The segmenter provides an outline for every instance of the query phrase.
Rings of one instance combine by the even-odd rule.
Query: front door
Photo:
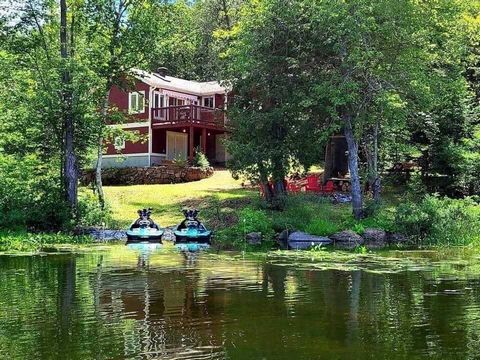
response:
[[[188,137],[186,133],[183,133],[167,131],[167,145],[166,143],[167,160],[171,160],[178,159],[185,160],[187,159],[188,143]]]

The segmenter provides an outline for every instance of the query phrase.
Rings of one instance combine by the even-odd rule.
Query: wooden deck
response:
[[[194,105],[184,105],[180,106],[174,106],[158,108],[152,108],[152,127],[177,126],[184,126],[205,127],[209,128],[222,129],[226,128],[227,122],[224,111],[221,109],[217,109]]]

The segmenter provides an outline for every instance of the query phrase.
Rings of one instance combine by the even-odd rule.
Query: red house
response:
[[[217,82],[200,82],[181,79],[167,75],[165,69],[161,68],[155,73],[138,70],[133,71],[136,80],[134,88],[130,91],[125,91],[116,86],[111,89],[109,97],[110,106],[115,107],[128,114],[128,122],[121,125],[125,131],[136,131],[145,137],[142,141],[134,142],[126,141],[121,138],[116,138],[114,143],[107,143],[103,162],[105,167],[150,166],[160,164],[163,160],[186,159],[192,159],[197,148],[205,154],[212,163],[224,163],[228,157],[223,144],[223,140],[228,132],[225,114],[227,95],[227,90]]]

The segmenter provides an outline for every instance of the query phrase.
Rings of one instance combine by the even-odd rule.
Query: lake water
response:
[[[424,252],[401,253],[397,252],[370,256],[320,253],[278,253],[244,257],[240,254],[206,254],[186,256],[171,249],[131,249],[121,244],[82,252],[27,256],[0,256],[0,359],[480,359],[480,253],[458,251],[444,254]]]

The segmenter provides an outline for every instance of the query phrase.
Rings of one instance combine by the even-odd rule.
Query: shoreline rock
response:
[[[363,236],[365,242],[365,246],[369,249],[377,249],[384,248],[387,244],[387,234],[384,230],[380,229],[372,228],[367,228],[362,235],[362,238]]]
[[[304,232],[296,231],[289,234],[287,241],[288,248],[296,250],[304,250],[318,245],[322,246],[331,245],[333,241],[327,237],[319,236],[312,235]]]
[[[363,245],[365,241],[364,241],[363,237],[359,235],[353,231],[349,230],[345,230],[335,234],[331,235],[330,238],[333,242],[334,248],[345,250],[352,250],[359,246]]]

